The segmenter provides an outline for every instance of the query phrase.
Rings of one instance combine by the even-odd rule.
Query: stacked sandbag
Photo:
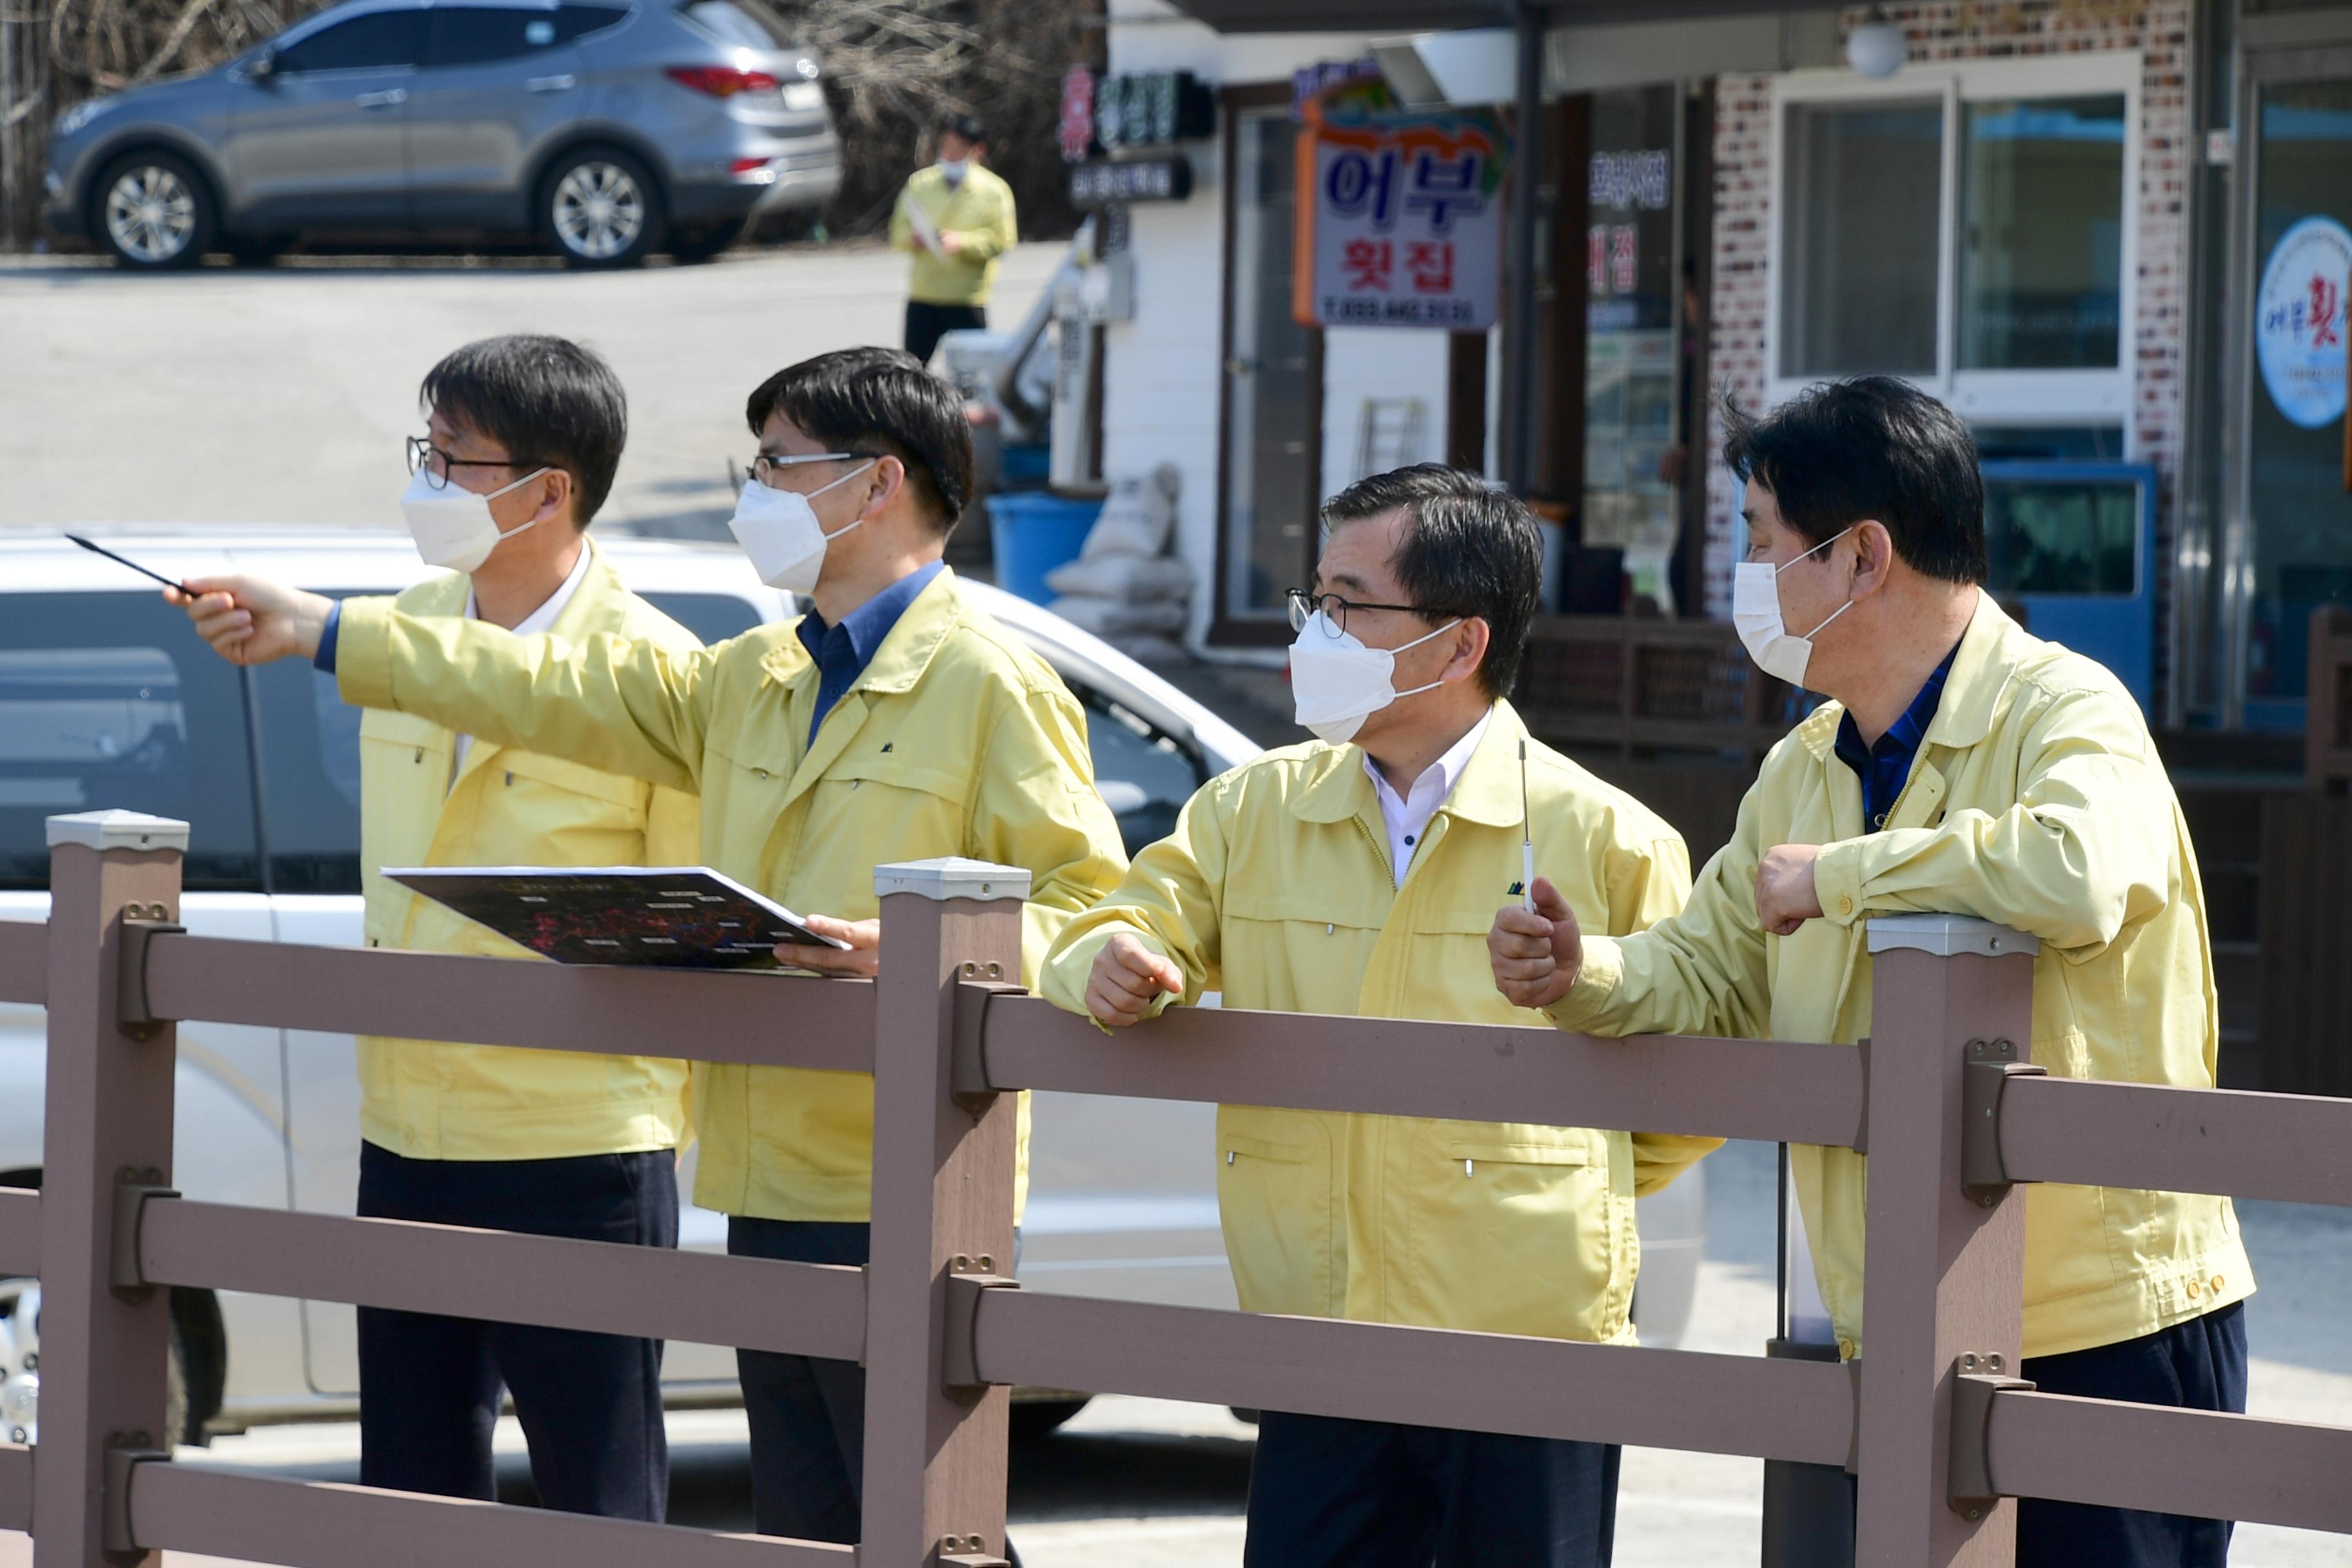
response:
[[[1047,574],[1045,584],[1057,595],[1047,607],[1065,618],[1139,658],[1165,661],[1182,658],[1180,637],[1186,623],[1193,574],[1186,565],[1165,552],[1172,538],[1181,478],[1173,465],[1162,464],[1148,477],[1116,480],[1076,559]]]

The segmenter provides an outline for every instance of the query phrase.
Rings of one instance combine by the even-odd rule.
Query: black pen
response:
[[[103,556],[177,591],[193,599],[199,596],[184,584],[164,576],[86,538],[67,532],[64,537],[82,548]]]

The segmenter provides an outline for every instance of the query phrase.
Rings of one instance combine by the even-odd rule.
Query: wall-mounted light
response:
[[[1864,20],[1847,35],[1844,50],[1847,62],[1860,75],[1876,79],[1893,76],[1906,64],[1907,42],[1901,28],[1887,19],[1879,5],[1873,4]]]

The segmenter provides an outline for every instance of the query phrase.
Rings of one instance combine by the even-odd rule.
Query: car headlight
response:
[[[71,136],[100,116],[115,107],[117,100],[110,98],[100,98],[87,100],[70,107],[60,115],[57,122],[57,134]]]

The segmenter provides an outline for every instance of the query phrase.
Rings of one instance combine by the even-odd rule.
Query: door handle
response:
[[[363,93],[357,96],[354,100],[356,106],[362,108],[373,108],[396,106],[405,101],[409,94],[403,89],[393,89],[384,90]]]
[[[566,90],[574,88],[577,84],[576,75],[567,73],[528,79],[525,84],[526,90],[533,92],[544,92]]]

